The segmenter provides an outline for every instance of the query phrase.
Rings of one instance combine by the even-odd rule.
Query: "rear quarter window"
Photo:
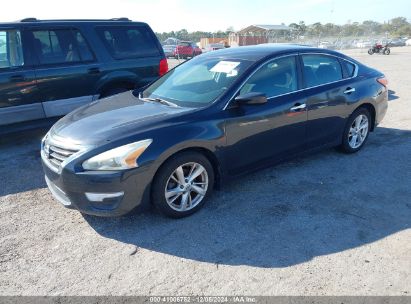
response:
[[[355,72],[355,65],[353,63],[349,62],[348,61],[343,59],[342,62],[342,63],[344,66],[346,70],[347,76],[346,78],[349,78],[354,76]]]
[[[146,26],[98,26],[96,30],[100,38],[111,55],[115,59],[124,59],[144,57],[152,57],[159,56],[160,52],[158,48],[156,39],[151,32]]]

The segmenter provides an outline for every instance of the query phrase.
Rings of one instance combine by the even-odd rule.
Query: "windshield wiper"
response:
[[[145,101],[151,101],[158,102],[165,105],[173,107],[180,107],[176,104],[160,98],[152,98],[147,97],[143,98],[139,98]]]

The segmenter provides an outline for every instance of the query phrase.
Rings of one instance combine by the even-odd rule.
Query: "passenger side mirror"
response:
[[[267,103],[267,99],[266,94],[259,92],[251,92],[241,95],[237,96],[235,99],[236,102],[240,104],[253,105],[263,104]]]

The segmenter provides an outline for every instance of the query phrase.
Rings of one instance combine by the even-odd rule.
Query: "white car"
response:
[[[411,46],[411,39],[406,40],[405,42],[407,46]]]
[[[318,48],[327,49],[329,49],[331,44],[331,43],[327,41],[322,41],[324,42],[320,42],[318,46]]]
[[[223,43],[214,43],[207,45],[203,50],[203,52],[208,52],[221,49],[224,49],[225,47]]]
[[[374,45],[374,42],[372,41],[359,41],[361,42],[357,42],[356,46],[358,47],[356,48],[368,48]]]

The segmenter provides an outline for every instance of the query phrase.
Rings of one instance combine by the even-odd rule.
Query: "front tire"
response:
[[[192,152],[183,152],[168,160],[159,170],[154,179],[152,191],[152,200],[157,209],[163,214],[169,217],[176,218],[181,218],[193,214],[201,208],[209,197],[213,189],[214,181],[214,171],[212,166],[208,159],[200,153]]]
[[[388,48],[387,47],[384,51],[385,56],[386,55],[389,55],[390,53],[390,49]]]
[[[368,138],[371,127],[371,116],[369,112],[366,108],[359,108],[351,114],[347,122],[343,135],[342,143],[340,147],[343,152],[348,153],[354,153],[358,151],[363,147],[365,143]]]
[[[369,49],[368,52],[369,55],[373,55],[374,53],[373,49]]]

